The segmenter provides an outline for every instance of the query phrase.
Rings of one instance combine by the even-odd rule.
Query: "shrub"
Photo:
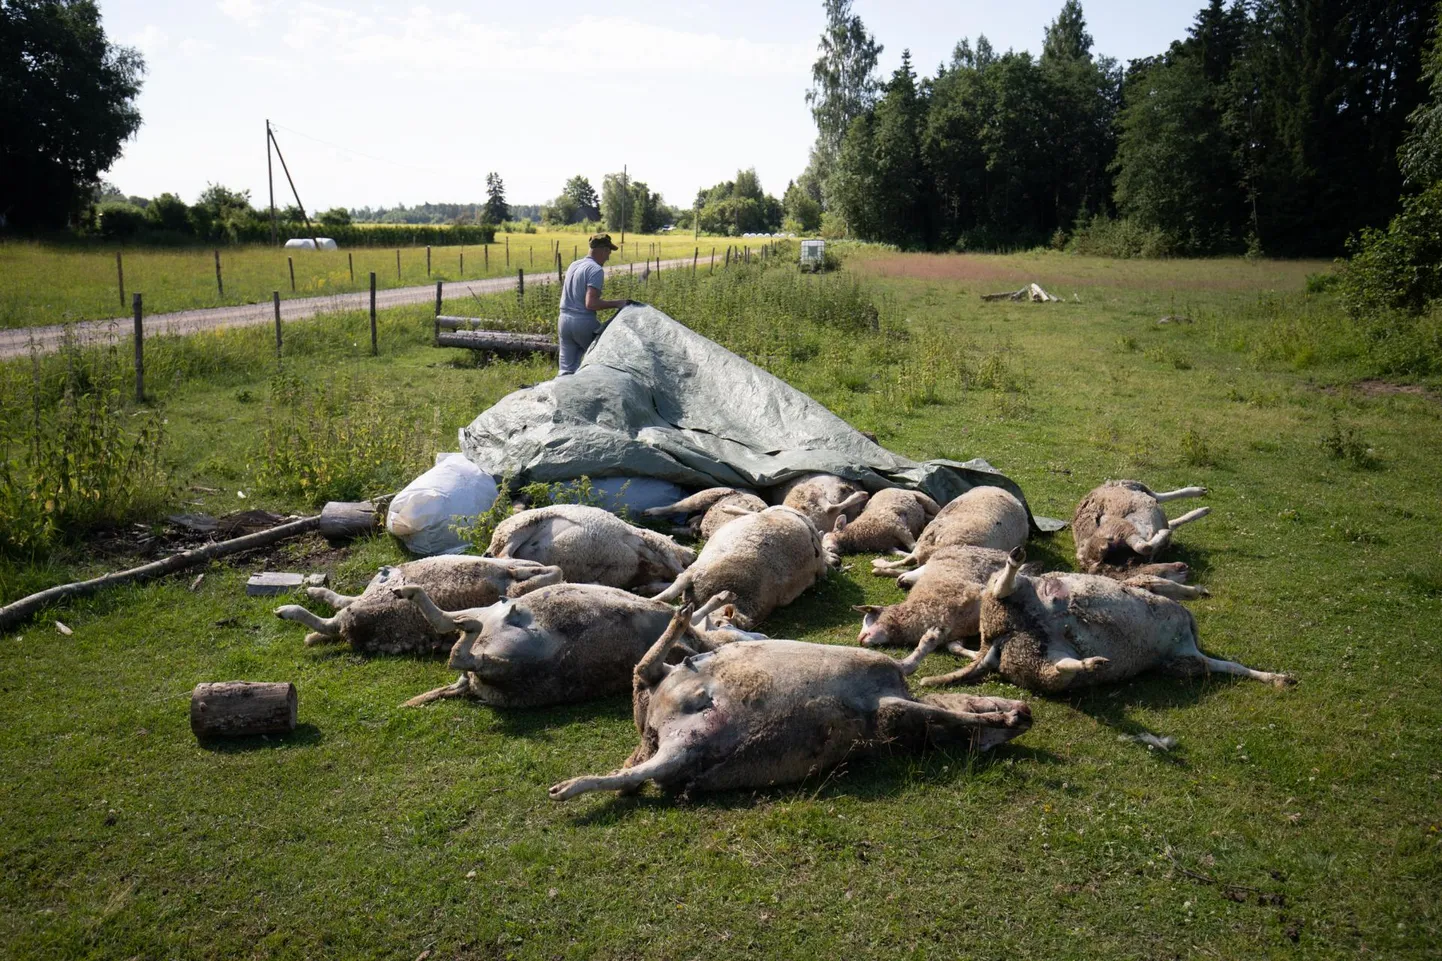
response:
[[[1077,227],[1066,246],[1067,251],[1075,254],[1126,259],[1133,258],[1158,258],[1176,256],[1186,251],[1186,245],[1159,228],[1143,226],[1130,218],[1115,219],[1099,214]]]
[[[186,233],[190,232],[189,207],[178,197],[171,193],[163,193],[152,200],[146,211],[147,229]]]
[[[146,226],[146,212],[139,207],[128,203],[113,202],[100,205],[97,212],[98,228],[101,235],[108,239],[127,239],[135,236]]]
[[[1379,313],[1396,311],[1415,316],[1420,315],[1442,296],[1442,181],[1420,194],[1405,200],[1402,208],[1385,230],[1367,229],[1349,243],[1351,258],[1342,272],[1339,286],[1344,305],[1352,317],[1364,320]]]

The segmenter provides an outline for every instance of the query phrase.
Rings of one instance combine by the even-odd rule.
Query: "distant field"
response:
[[[146,313],[261,302],[278,290],[282,298],[322,295],[366,289],[370,271],[376,272],[378,288],[386,288],[514,274],[517,269],[554,271],[557,248],[564,266],[586,253],[586,234],[542,231],[535,234],[500,234],[492,245],[431,247],[429,274],[425,247],[400,248],[399,271],[395,248],[358,248],[334,251],[290,251],[259,245],[220,247],[224,296],[217,289],[212,248],[91,247],[87,249],[31,243],[0,243],[0,327],[13,328],[129,316],[130,294],[143,292]],[[693,255],[699,245],[708,254],[714,245],[722,253],[731,242],[758,247],[766,241],[704,237],[697,241],[688,234],[627,235],[623,249],[615,254],[611,263],[639,262],[657,256],[667,259]],[[121,251],[126,299],[122,307],[116,267],[116,249]],[[288,260],[294,261],[295,288],[292,292]]]

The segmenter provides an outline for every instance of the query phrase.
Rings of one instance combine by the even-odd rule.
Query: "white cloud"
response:
[[[143,54],[150,57],[162,51],[168,46],[169,40],[168,35],[154,24],[148,24],[138,33],[127,38],[127,43],[140,49]]]
[[[178,48],[181,54],[187,58],[194,59],[210,54],[215,49],[213,44],[193,37],[187,37],[178,44]]]
[[[267,10],[267,5],[253,0],[219,0],[218,7],[223,14],[239,22],[252,27],[258,24],[262,16]]]

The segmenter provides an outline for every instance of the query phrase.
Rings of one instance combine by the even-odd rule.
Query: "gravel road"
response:
[[[214,329],[269,324],[275,320],[272,301],[262,303],[189,310],[144,316],[145,336],[179,335]],[[282,300],[280,305],[282,321],[300,320],[324,313],[368,310],[369,291]],[[0,359],[26,355],[33,345],[41,352],[54,352],[62,338],[67,325],[46,326],[0,330]],[[134,320],[128,316],[108,320],[79,322],[69,327],[82,342],[130,337]],[[376,290],[377,310],[398,306],[434,302],[435,285]],[[453,297],[469,291],[479,295],[516,289],[516,277],[494,278],[446,282],[444,293]],[[608,276],[642,270],[649,265],[624,264],[605,267]],[[556,282],[554,273],[541,272],[526,276],[527,284],[548,284]],[[690,267],[691,257],[660,261],[662,270]]]

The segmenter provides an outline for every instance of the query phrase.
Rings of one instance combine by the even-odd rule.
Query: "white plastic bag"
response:
[[[494,504],[498,493],[497,481],[459,453],[438,454],[436,465],[412,481],[392,500],[387,516],[386,529],[401,540],[409,551],[420,556],[463,552],[468,546],[451,527],[484,512]]]

